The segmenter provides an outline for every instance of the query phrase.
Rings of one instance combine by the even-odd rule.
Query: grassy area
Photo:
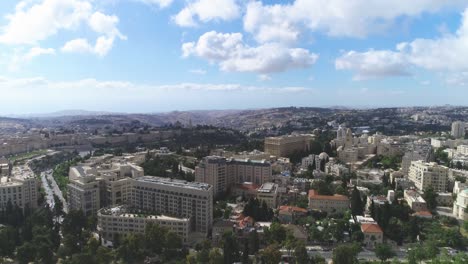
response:
[[[67,189],[67,185],[69,182],[69,177],[68,177],[70,166],[74,166],[80,162],[81,158],[78,156],[73,159],[59,164],[54,168],[53,173],[52,175],[61,191],[62,191],[64,196],[66,196]]]
[[[8,159],[13,163],[24,160],[33,158],[34,157],[42,155],[47,153],[47,149],[41,149],[43,150],[38,150],[26,153],[10,156]]]

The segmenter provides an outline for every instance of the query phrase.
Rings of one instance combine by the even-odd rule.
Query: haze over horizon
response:
[[[293,106],[323,107],[338,105],[353,107],[424,106],[439,105],[468,105],[468,60],[463,55],[468,53],[468,0],[441,1],[437,0],[395,1],[338,0],[252,1],[224,0],[24,0],[26,1],[0,1],[0,91],[3,99],[0,105],[0,116],[11,115],[41,114],[71,109],[95,111],[135,113],[167,112],[177,110],[250,109]]]

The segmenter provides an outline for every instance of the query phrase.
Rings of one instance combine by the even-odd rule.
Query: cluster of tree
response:
[[[162,177],[167,177],[185,180],[190,181],[194,181],[194,175],[191,173],[187,173],[181,170],[179,167],[180,162],[177,157],[170,155],[166,156],[157,156],[153,158],[147,158],[143,164],[141,165],[147,175],[152,175]]]
[[[372,168],[376,168],[389,169],[397,170],[400,168],[402,160],[402,155],[384,156],[379,155],[368,163],[368,166]]]
[[[436,209],[437,205],[437,199],[438,193],[430,186],[431,187],[426,188],[423,193],[422,196],[426,202],[427,206],[428,209],[431,210],[431,211]]]
[[[270,221],[273,219],[274,213],[272,209],[268,207],[265,201],[261,201],[255,198],[250,198],[252,199],[249,199],[244,208],[243,213],[245,216],[249,216],[256,220],[257,221]]]
[[[12,210],[6,209],[4,222],[2,222],[5,226],[0,229],[0,257],[9,257],[15,259],[20,263],[27,263],[31,262],[42,263],[55,263],[54,253],[57,249],[60,243],[59,225],[53,221],[53,215],[47,206],[33,212],[15,213],[16,209]],[[15,214],[15,218],[10,216]]]
[[[370,212],[372,217],[376,220],[379,225],[383,230],[385,235],[391,239],[399,244],[403,243],[403,241],[414,242],[419,234],[418,218],[410,216],[411,210],[408,206],[404,204],[400,204],[396,202],[391,204],[387,202],[382,205],[378,206],[372,201],[369,207]]]
[[[73,158],[69,158],[69,159],[59,164],[53,169],[53,173],[52,175],[54,178],[57,184],[62,192],[66,192],[67,185],[69,181],[69,180],[68,176],[70,167],[75,166],[79,163],[85,160],[81,157],[79,155],[75,155]]]
[[[448,157],[448,153],[447,153],[443,151],[447,148],[443,147],[439,147],[441,148],[437,148],[434,152],[434,157],[436,162],[442,165],[449,166],[450,166],[450,160]]]

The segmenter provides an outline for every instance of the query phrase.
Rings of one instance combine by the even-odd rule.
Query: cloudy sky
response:
[[[283,106],[396,106],[452,104],[457,105],[468,105],[468,0],[267,0],[260,1],[238,0],[32,0],[16,1],[0,1],[0,114],[42,113],[68,109],[76,109],[127,112],[156,112],[176,110],[257,108]]]

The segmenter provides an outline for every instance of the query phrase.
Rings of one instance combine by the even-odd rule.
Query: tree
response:
[[[30,242],[27,242],[22,245],[23,246],[18,247],[17,252],[17,258],[20,264],[25,264],[33,261],[36,255],[35,248]]]
[[[256,230],[254,230],[250,232],[248,237],[249,253],[251,254],[255,254],[258,252],[259,248],[259,239],[258,234]]]
[[[274,242],[281,243],[286,239],[286,234],[287,234],[286,230],[281,224],[277,222],[273,222],[267,230],[265,230],[265,236],[268,242],[272,243]]]
[[[376,255],[381,261],[383,263],[387,260],[395,256],[396,255],[395,253],[389,245],[385,244],[377,244],[375,249],[375,253]]]
[[[424,192],[422,196],[426,202],[427,206],[429,210],[434,210],[437,206],[437,200],[436,200],[438,195],[431,186],[424,190]]]
[[[298,241],[297,243],[296,241],[296,245],[294,249],[294,256],[297,264],[308,263],[309,259],[309,258],[305,245],[302,241]]]
[[[209,256],[209,264],[223,264],[224,258],[223,260],[223,255],[218,248],[214,248],[210,251]]]
[[[232,232],[228,232],[224,234],[224,245],[223,249],[224,253],[224,263],[231,263],[239,261],[240,257],[239,251],[239,247],[237,241]]]
[[[276,264],[280,262],[281,258],[281,253],[279,250],[280,248],[278,244],[274,243],[275,244],[272,244],[263,249],[263,250],[261,253],[262,263],[269,264]]]
[[[337,246],[333,251],[333,263],[348,264],[353,264],[358,263],[357,256],[361,249],[360,248],[358,244],[354,243],[355,244],[345,244]]]
[[[17,234],[16,230],[12,227],[8,226],[4,227],[0,227],[0,257],[5,257],[12,256],[14,252],[16,245],[17,238]]]
[[[364,207],[363,205],[363,201],[361,199],[360,193],[356,186],[355,186],[352,192],[351,199],[351,210],[353,215],[362,215]]]

